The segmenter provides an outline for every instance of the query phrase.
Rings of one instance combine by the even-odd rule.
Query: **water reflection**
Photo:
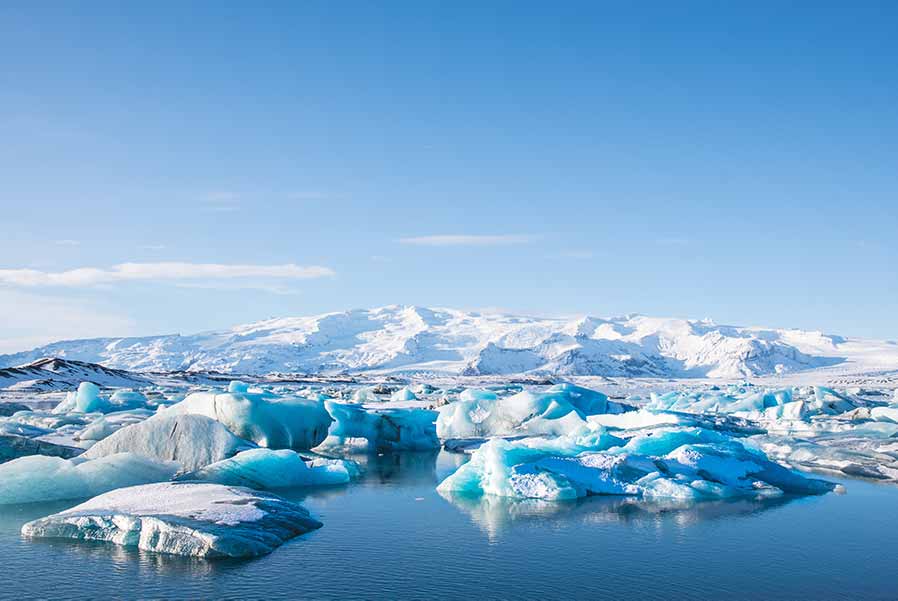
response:
[[[605,496],[592,496],[574,501],[556,502],[533,499],[513,499],[488,495],[472,496],[440,491],[441,496],[470,517],[473,522],[492,540],[496,540],[505,532],[522,522],[548,522],[561,523],[570,522],[587,524],[616,523],[639,524],[667,522],[679,528],[686,528],[701,521],[749,516],[785,505],[801,497],[784,497],[760,499],[736,499],[696,502],[672,500],[646,500],[633,497]]]

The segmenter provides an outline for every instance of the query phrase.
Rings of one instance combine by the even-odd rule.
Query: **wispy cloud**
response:
[[[551,255],[554,258],[585,260],[592,259],[596,256],[596,252],[589,250],[564,250]]]
[[[156,251],[163,250],[167,247],[162,244],[146,244],[144,245],[140,245],[138,248],[142,250]]]
[[[224,191],[208,193],[202,200],[202,208],[207,211],[218,212],[231,212],[239,210],[240,206],[239,201],[239,196],[235,193]]]
[[[62,239],[54,241],[54,244],[60,246],[78,246],[82,243],[80,241],[72,239]]]
[[[523,244],[532,242],[540,238],[540,236],[511,234],[495,235],[477,235],[457,234],[455,235],[436,235],[409,237],[404,237],[397,240],[401,244],[438,247],[451,246],[493,246]]]
[[[50,272],[31,269],[0,269],[0,284],[23,287],[44,287],[48,286],[79,287],[125,282],[146,281],[227,280],[240,279],[278,279],[291,280],[329,277],[335,275],[332,269],[320,266],[300,266],[295,264],[267,265],[223,264],[175,262],[159,262],[155,263],[123,263],[108,268],[86,267],[58,272]]]

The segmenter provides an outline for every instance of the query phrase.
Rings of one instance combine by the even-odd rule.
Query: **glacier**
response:
[[[304,507],[271,494],[243,488],[210,483],[188,482],[169,482],[122,488],[108,492],[67,510],[26,523],[22,528],[22,534],[29,538],[66,539],[112,542],[119,545],[135,547],[146,551],[204,558],[255,557],[269,553],[289,539],[319,528],[323,524],[312,518]]]
[[[567,376],[714,378],[736,379],[825,369],[828,375],[898,371],[898,343],[850,338],[811,331],[719,325],[709,321],[641,316],[548,318],[411,306],[390,306],[311,316],[272,319],[194,335],[173,335],[130,338],[100,338],[59,342],[18,353],[0,355],[0,366],[21,371],[0,370],[0,386],[33,386],[54,376],[35,362],[64,361],[71,365],[64,370],[89,374],[74,363],[88,362],[105,366],[80,379],[93,381],[143,377],[108,371],[114,369],[136,372],[218,372],[238,374],[299,373],[309,374],[380,373],[503,376],[525,373]],[[72,377],[67,376],[58,386],[68,386]]]

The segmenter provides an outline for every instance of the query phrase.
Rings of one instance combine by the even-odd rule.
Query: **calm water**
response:
[[[898,488],[848,480],[848,494],[763,503],[747,502],[702,504],[690,507],[640,505],[618,499],[594,498],[571,504],[516,503],[443,498],[434,491],[435,483],[454,468],[457,457],[445,453],[390,456],[370,459],[364,482],[312,494],[285,494],[306,504],[325,524],[322,529],[291,541],[268,556],[253,561],[203,561],[150,554],[106,544],[25,541],[19,537],[20,524],[71,504],[0,509],[0,598],[88,598],[421,599],[607,598],[612,599],[898,599],[894,568],[898,539]]]

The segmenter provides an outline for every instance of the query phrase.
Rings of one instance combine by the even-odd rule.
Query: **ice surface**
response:
[[[37,502],[91,497],[118,488],[170,480],[179,468],[179,464],[155,460],[131,453],[120,453],[86,461],[75,459],[71,460],[39,455],[27,456],[0,465],[0,505]]]
[[[184,476],[180,479],[209,481],[221,484],[243,486],[256,489],[271,489],[344,484],[359,476],[360,470],[354,461],[316,457],[308,461],[292,450],[273,450],[265,448],[260,448],[241,452],[231,458],[214,463]]]
[[[300,450],[313,448],[325,439],[332,420],[322,401],[296,397],[283,397],[267,392],[250,392],[246,384],[239,382],[232,382],[227,393],[192,393],[182,401],[164,410],[162,414],[172,415],[193,414],[206,416],[221,423],[237,436],[254,442],[261,446],[276,449],[282,448]]]
[[[435,424],[438,414],[434,411],[416,408],[400,408],[372,409],[356,404],[348,404],[330,400],[325,402],[325,406],[334,420],[327,437],[321,446],[325,448],[342,447],[358,447],[360,442],[365,450],[375,451],[424,450],[439,448],[440,443],[437,437]]]
[[[235,436],[220,423],[202,415],[180,415],[163,412],[143,422],[125,427],[100,441],[85,452],[83,457],[93,459],[123,452],[132,452],[140,455],[165,461],[177,461],[185,471],[193,471],[210,464],[230,457],[254,445]]]
[[[271,494],[211,483],[170,482],[122,488],[101,495],[68,510],[27,523],[22,528],[22,535],[34,538],[64,538],[80,540],[105,541],[155,552],[207,558],[228,557],[252,557],[266,554],[289,539],[320,527],[321,523],[311,518],[307,510],[301,506]]]

